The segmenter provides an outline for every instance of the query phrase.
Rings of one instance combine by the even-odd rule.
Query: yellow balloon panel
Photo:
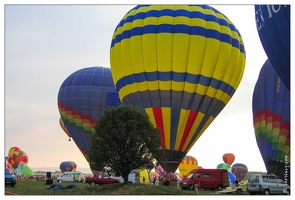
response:
[[[191,156],[185,156],[184,158],[179,165],[178,168],[182,176],[186,176],[188,173],[194,169],[197,169],[198,168],[198,164],[197,159]]]
[[[235,92],[241,80],[244,70],[246,57],[243,41],[238,31],[231,21],[218,11],[210,6],[168,5],[144,5],[134,7],[130,12],[126,14],[114,32],[110,52],[111,69],[115,85],[122,102],[126,104],[131,104],[145,109],[150,117],[151,121],[161,130],[162,148],[167,151],[168,159],[174,159],[180,162],[196,141],[226,105]],[[180,154],[172,152],[181,152]]]

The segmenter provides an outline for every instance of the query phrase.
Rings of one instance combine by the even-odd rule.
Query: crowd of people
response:
[[[18,181],[45,181],[47,179],[46,175],[38,175],[30,176],[20,175],[16,175],[17,182]],[[56,180],[58,176],[59,175],[55,175],[50,178],[53,179],[53,181],[57,181]]]

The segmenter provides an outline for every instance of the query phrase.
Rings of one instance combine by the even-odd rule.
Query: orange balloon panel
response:
[[[230,165],[232,165],[233,161],[234,163],[235,158],[234,154],[230,153],[225,153],[227,154],[224,154],[222,158],[224,162]]]
[[[185,156],[184,158],[179,165],[178,168],[180,172],[183,176],[185,176],[191,171],[198,168],[198,164],[197,159],[191,156]]]

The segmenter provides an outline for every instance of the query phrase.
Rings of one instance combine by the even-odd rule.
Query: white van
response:
[[[80,182],[84,181],[82,179],[82,173],[77,171],[73,172],[65,172],[60,176],[57,178],[57,181],[62,182]]]

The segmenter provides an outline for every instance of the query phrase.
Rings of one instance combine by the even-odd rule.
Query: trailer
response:
[[[235,193],[239,195],[243,195],[241,194],[245,191],[241,188],[243,187],[238,187],[234,188],[230,187],[226,187],[224,190],[218,191],[217,190],[216,194],[230,194]]]

